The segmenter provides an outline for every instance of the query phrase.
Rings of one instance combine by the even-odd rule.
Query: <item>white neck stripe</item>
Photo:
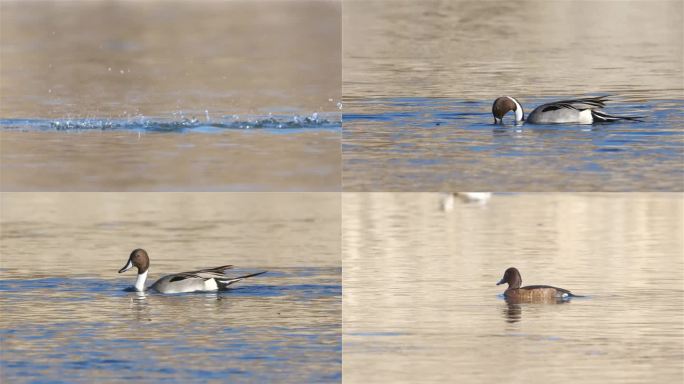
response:
[[[141,292],[145,290],[145,282],[147,277],[148,271],[146,271],[138,275],[135,284],[135,288],[136,290]]]
[[[515,115],[516,122],[519,122],[523,120],[523,110],[521,105],[513,98],[509,96],[505,96],[515,103],[516,106]]]

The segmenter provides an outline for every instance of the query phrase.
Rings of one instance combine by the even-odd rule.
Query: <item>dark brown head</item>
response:
[[[513,267],[506,269],[503,278],[496,285],[500,285],[508,282],[509,289],[521,288],[522,280],[521,275],[517,269]]]
[[[518,123],[524,120],[524,113],[521,105],[513,98],[508,96],[504,96],[496,99],[492,107],[492,113],[495,119],[495,124],[499,123],[503,124],[503,120],[504,115],[510,111],[514,111],[516,123]]]
[[[141,274],[147,271],[149,267],[149,258],[147,252],[143,249],[136,249],[132,251],[132,252],[126,265],[117,272],[121,273],[130,269],[135,266],[138,270],[138,274]]]

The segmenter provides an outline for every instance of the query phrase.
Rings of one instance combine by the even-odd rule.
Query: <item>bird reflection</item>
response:
[[[139,292],[135,291],[130,297],[130,308],[132,311],[132,313],[137,321],[151,321],[150,308],[146,299],[147,295],[143,292]]]
[[[522,308],[521,304],[512,303],[507,301],[505,306],[503,310],[504,317],[508,323],[515,323],[520,321],[522,317]]]

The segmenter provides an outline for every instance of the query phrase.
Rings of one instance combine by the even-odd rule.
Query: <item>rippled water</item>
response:
[[[121,290],[131,282],[90,278],[55,277],[38,279],[6,278],[0,280],[2,315],[0,326],[3,342],[2,375],[9,382],[58,379],[70,382],[105,381],[195,381],[214,380],[236,382],[340,382],[340,323],[334,319],[339,313],[341,288],[338,269],[303,268],[294,270],[275,269],[257,279],[245,281],[231,291],[217,294],[141,295]]]
[[[684,189],[684,102],[680,100],[615,99],[605,108],[608,113],[627,116],[646,116],[643,122],[622,122],[588,125],[531,125],[515,126],[510,115],[505,126],[494,125],[491,112],[492,100],[470,101],[447,98],[377,98],[365,100],[358,99],[346,101],[344,119],[343,148],[343,183],[345,190],[393,190],[398,191],[443,190],[552,191],[566,190],[581,191],[676,191]],[[554,99],[519,98],[520,103],[527,110]]]
[[[569,383],[609,383],[680,382],[684,377],[684,274],[684,197],[680,194],[496,194],[486,203],[457,200],[449,211],[442,210],[442,195],[431,193],[352,193],[343,195],[343,375],[346,382],[500,382],[511,381]],[[586,297],[555,305],[539,304],[508,305],[502,298],[503,287],[495,285],[510,265],[520,269],[524,285],[546,284],[561,287]]]
[[[581,6],[569,1],[370,1],[346,1],[343,16],[343,90],[345,107],[343,142],[343,182],[345,190],[441,191],[460,190],[537,191],[684,191],[681,165],[684,161],[683,121],[684,85],[684,9],[681,1],[582,1]],[[491,106],[494,99],[504,94],[518,98],[527,112],[543,102],[594,95],[613,95],[614,100],[605,110],[609,113],[646,115],[642,123],[583,126],[526,126],[520,131],[492,126]]]
[[[1,197],[1,250],[0,290],[2,354],[0,373],[1,382],[28,382],[62,380],[69,382],[115,381],[156,382],[162,380],[182,381],[279,382],[339,382],[341,378],[341,285],[338,194],[174,194],[115,193],[89,194],[59,193],[4,193]],[[165,295],[150,293],[142,295],[124,290],[134,283],[135,273],[117,274],[133,247],[146,247],[151,257],[150,280],[171,273],[230,263],[235,265],[235,273],[269,270],[263,275],[242,281],[226,292]]]
[[[2,191],[328,191],[340,189],[341,73],[341,1],[298,1],[269,2],[213,1],[178,2],[171,7],[158,2],[50,2],[2,1],[0,16],[0,134],[2,138],[1,181]],[[213,137],[199,136],[211,132]]]
[[[307,116],[245,116],[190,118],[179,120],[144,117],[121,119],[0,119],[0,180],[3,191],[101,191],[106,190],[143,191],[298,191],[304,190],[327,191],[339,190],[341,170],[340,157],[341,117],[340,113],[314,114]]]
[[[119,130],[80,129],[63,131],[0,131],[0,182],[4,191],[243,191],[332,191],[340,189],[340,132],[323,129],[295,129],[291,132],[274,133],[272,129],[219,129],[211,134],[195,131],[185,132],[144,132],[129,129]]]
[[[165,116],[177,111],[199,111],[201,119],[206,109],[214,116],[217,110],[241,115],[292,112],[301,114],[336,110],[341,97],[340,24],[341,3],[337,1],[288,0],[275,2],[221,1],[200,0],[191,3],[177,2],[172,7],[156,2],[50,2],[2,1],[0,16],[0,40],[2,51],[0,74],[0,118],[61,119],[68,117],[111,117],[128,115]]]

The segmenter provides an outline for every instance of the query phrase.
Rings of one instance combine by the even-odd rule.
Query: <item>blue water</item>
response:
[[[492,100],[470,101],[448,98],[382,98],[345,100],[343,147],[344,186],[346,190],[445,191],[461,190],[536,191],[572,190],[577,191],[663,191],[684,190],[684,100],[625,100],[614,96],[605,109],[608,114],[645,117],[640,123],[631,121],[586,125],[514,125],[512,114],[505,117],[506,125],[494,125],[491,110]],[[534,99],[518,98],[527,114],[539,104],[568,97]]]
[[[209,133],[219,133],[228,130],[262,130],[274,133],[295,133],[305,131],[318,130],[336,131],[342,129],[339,114],[322,114],[314,113],[308,116],[291,115],[243,116],[222,116],[213,118],[207,113],[200,116],[186,117],[182,114],[176,114],[171,118],[137,116],[121,119],[98,118],[30,119],[0,119],[0,129],[27,131],[106,131],[112,130],[146,132],[171,132],[186,133],[190,132]]]
[[[131,284],[130,276],[120,279],[46,277],[33,279],[3,278],[0,282],[2,356],[0,368],[4,382],[90,382],[96,379],[100,381],[169,382],[203,382],[214,380],[221,382],[337,382],[341,381],[341,285],[339,268],[291,268],[270,270],[267,274],[240,282],[230,291],[218,293],[196,293],[165,295],[151,293],[144,295],[123,290]],[[4,270],[3,275],[15,272]]]

